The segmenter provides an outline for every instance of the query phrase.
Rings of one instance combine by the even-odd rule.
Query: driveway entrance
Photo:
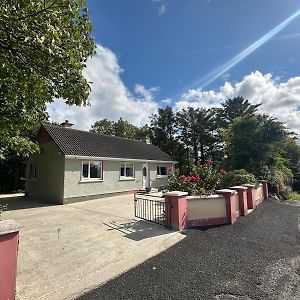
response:
[[[169,231],[161,226],[134,218],[133,195],[127,194],[61,206],[44,206],[40,203],[36,205],[24,199],[10,199],[9,210],[3,214],[2,219],[15,219],[21,226],[17,281],[17,299],[27,300],[36,299],[72,299],[86,291],[103,283],[133,267],[168,248],[184,238],[183,234]],[[16,205],[11,201],[18,201]]]

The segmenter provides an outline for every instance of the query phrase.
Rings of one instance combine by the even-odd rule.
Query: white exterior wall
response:
[[[137,190],[142,188],[142,174],[143,162],[134,162],[134,171],[135,179],[124,180],[120,180],[120,169],[121,163],[126,161],[103,160],[103,181],[96,181],[92,182],[86,181],[81,181],[81,175],[82,161],[89,161],[87,160],[65,158],[64,195],[64,199],[101,195],[105,194]],[[152,187],[158,187],[167,183],[167,178],[157,178],[157,163],[148,162],[148,166],[150,173],[150,179],[152,182]],[[171,164],[160,164],[162,165],[171,166]]]
[[[42,154],[38,154],[32,155],[27,163],[26,172],[26,180],[25,187],[26,195],[34,199],[55,203],[63,203],[64,177],[64,155],[60,153],[59,149],[53,142],[49,142],[41,145]],[[31,162],[35,162],[37,165],[37,175],[36,180],[29,180],[29,167]]]
[[[167,168],[167,169],[173,165],[171,164],[163,164],[153,163],[149,163],[150,178],[151,178],[152,183],[152,187],[157,188],[158,188],[163,185],[167,185],[168,181],[168,177],[161,178],[157,177],[157,166],[166,166]]]

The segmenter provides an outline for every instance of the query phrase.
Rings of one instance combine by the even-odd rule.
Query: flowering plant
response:
[[[171,190],[176,190],[188,192],[191,195],[202,195],[200,194],[208,195],[213,193],[216,188],[219,184],[222,176],[227,173],[222,169],[218,169],[214,167],[214,161],[208,160],[203,164],[197,163],[192,169],[189,175],[185,175],[177,176],[174,174],[169,174],[168,189]]]

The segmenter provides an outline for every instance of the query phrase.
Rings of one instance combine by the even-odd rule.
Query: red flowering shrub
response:
[[[196,166],[194,166],[188,176],[185,175],[177,176],[174,174],[169,174],[168,190],[176,190],[188,192],[191,195],[197,195],[206,194],[204,195],[212,194],[220,182],[222,176],[227,173],[222,169],[219,170],[215,168],[213,163],[210,159],[202,165],[198,162]]]
[[[168,170],[168,174],[174,173],[173,172],[173,167],[169,167]]]

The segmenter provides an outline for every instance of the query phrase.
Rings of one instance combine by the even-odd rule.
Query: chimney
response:
[[[61,123],[60,126],[64,128],[70,128],[75,124],[69,123],[69,120],[65,120],[65,122]]]

